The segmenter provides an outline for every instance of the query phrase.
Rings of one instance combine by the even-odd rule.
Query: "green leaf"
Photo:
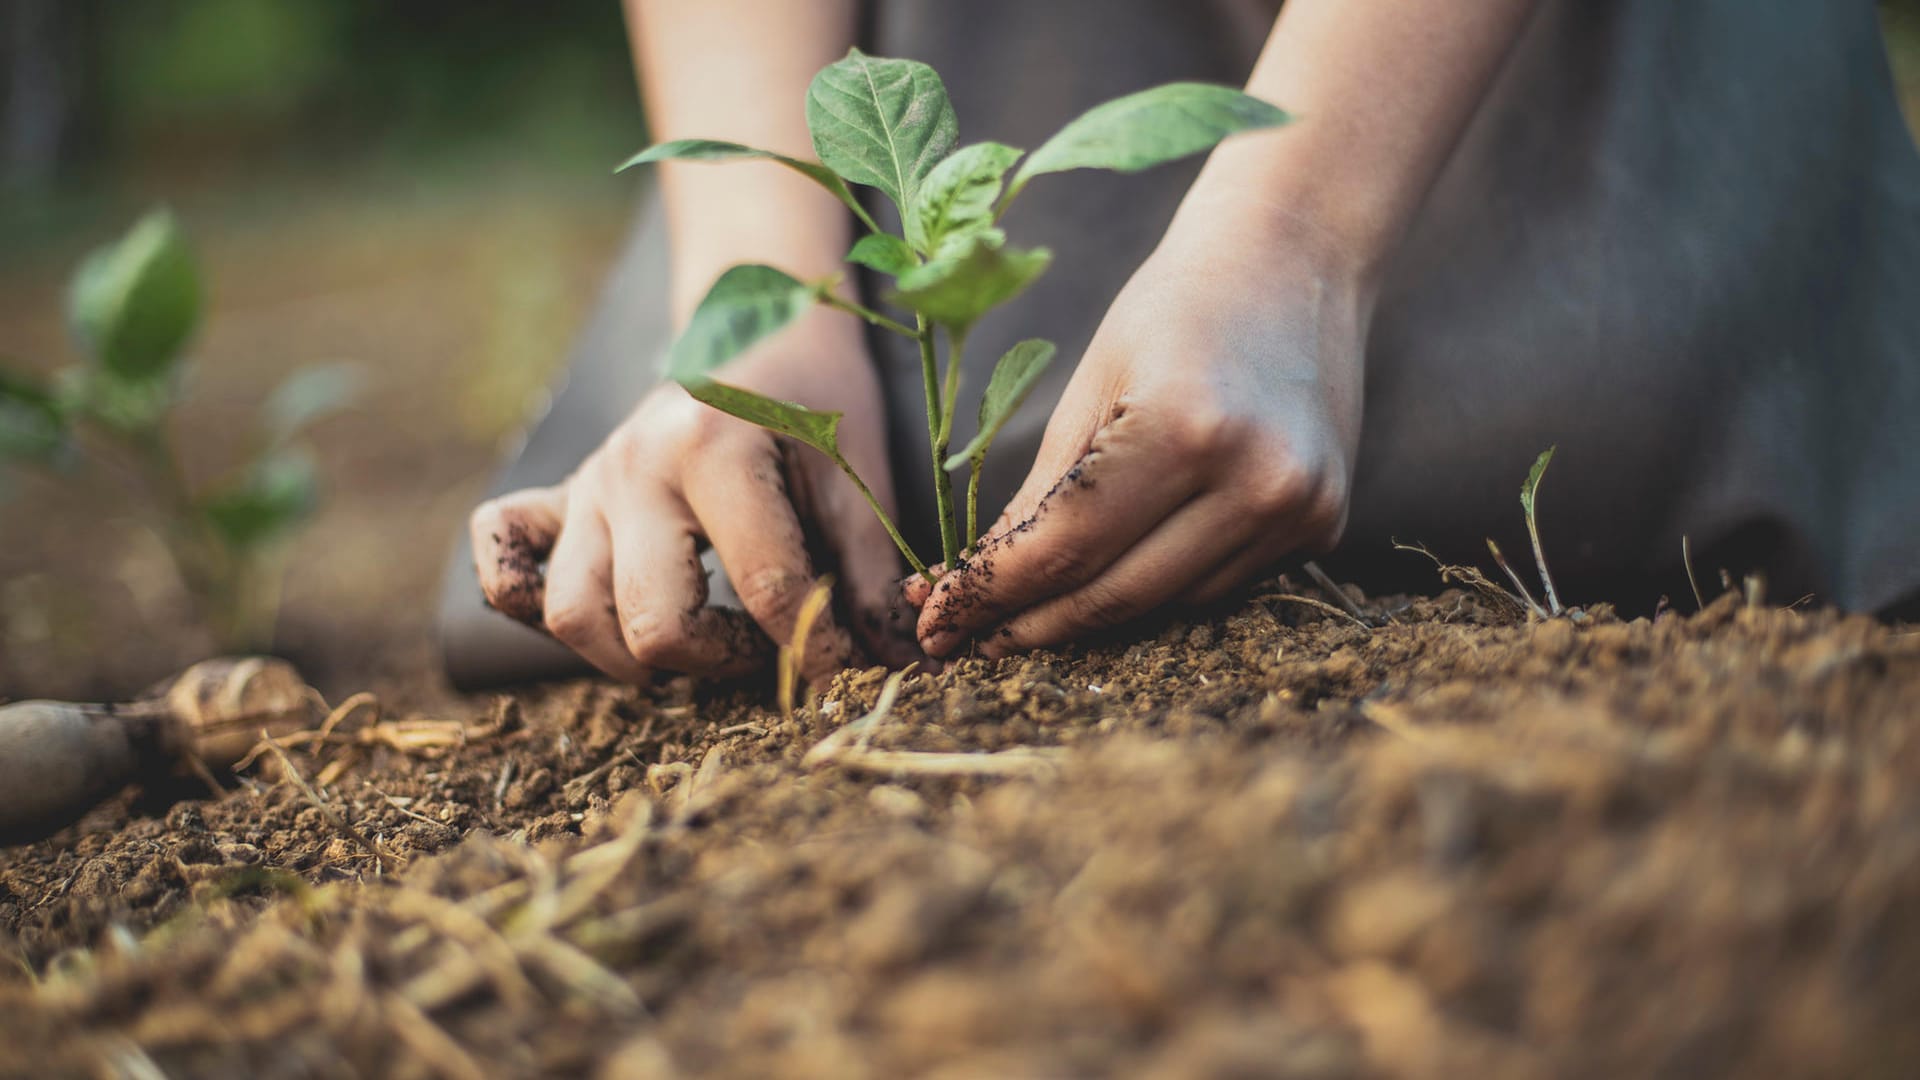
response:
[[[744,389],[703,378],[682,381],[690,396],[727,414],[798,441],[839,460],[840,454],[837,444],[837,428],[843,417],[843,413],[815,411],[800,405],[764,396]]]
[[[785,327],[815,302],[816,289],[781,271],[764,265],[749,264],[731,267],[715,282],[670,350],[667,363],[670,376],[681,382],[703,378],[759,341]]]
[[[141,435],[156,431],[163,423],[176,398],[177,380],[164,377],[128,378],[88,365],[72,365],[57,372],[54,392],[64,411],[71,415],[81,415],[121,435]]]
[[[994,204],[999,195],[1004,175],[1020,157],[1023,151],[997,142],[983,142],[958,149],[939,163],[926,177],[905,223],[907,239],[916,250],[932,253],[946,237],[993,224]]]
[[[844,181],[830,169],[818,162],[808,161],[727,141],[707,139],[681,139],[654,145],[643,150],[618,166],[615,171],[619,172],[638,165],[671,160],[718,162],[756,159],[774,161],[811,179],[832,193],[871,229],[879,231]]]
[[[122,240],[96,250],[83,261],[69,289],[69,313],[77,338],[101,368],[123,379],[148,380],[165,375],[174,368],[200,316],[201,288],[197,268],[172,215],[158,209],[143,217]]]
[[[946,460],[944,467],[950,471],[971,460],[982,459],[999,431],[1020,407],[1056,355],[1056,346],[1051,342],[1039,339],[1028,339],[1017,343],[998,361],[980,403],[978,432],[969,443]]]
[[[201,510],[210,526],[226,545],[235,550],[251,549],[283,536],[313,511],[318,501],[317,470],[311,457],[303,451],[282,449],[255,461],[229,486],[210,495],[201,504]]]
[[[263,425],[273,442],[284,442],[315,421],[343,409],[358,396],[363,378],[363,371],[355,365],[340,363],[313,366],[300,369],[289,376],[271,393],[263,406]]]
[[[942,325],[962,332],[987,311],[1017,295],[1049,265],[1052,254],[1045,249],[1023,250],[1005,247],[996,230],[989,233],[972,233],[928,263],[901,276],[891,299]]]
[[[31,377],[0,369],[0,460],[10,459],[44,461],[54,458],[66,444],[68,430],[67,417],[59,401],[49,389]]]
[[[933,168],[949,154],[957,138],[957,123],[943,84],[932,68],[920,62],[871,57],[857,49],[817,74],[809,86],[805,115],[819,160],[848,181],[875,187],[886,193],[906,217],[911,214],[919,186]]]
[[[1531,530],[1535,517],[1535,498],[1539,484],[1558,447],[1551,446],[1538,456],[1529,471],[1520,493],[1520,501]]]
[[[896,277],[919,265],[919,260],[912,249],[900,238],[888,233],[871,233],[860,238],[846,256],[848,261]]]
[[[1208,150],[1226,137],[1240,132],[1278,126],[1291,120],[1287,112],[1228,87],[1191,82],[1168,84],[1128,95],[1095,107],[1068,124],[1029,156],[1012,180],[1007,199],[1013,198],[1034,176],[1082,168],[1134,172]]]

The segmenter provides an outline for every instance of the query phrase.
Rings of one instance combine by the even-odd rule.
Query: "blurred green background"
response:
[[[645,141],[619,3],[611,0],[0,0],[0,365],[44,374],[75,357],[62,313],[66,281],[86,251],[121,234],[149,205],[169,204],[180,218],[207,282],[207,315],[189,349],[195,370],[171,429],[190,481],[211,486],[244,459],[259,403],[290,371],[344,361],[365,373],[358,405],[312,430],[324,487],[321,513],[292,541],[276,646],[332,691],[385,685],[400,700],[432,691],[435,666],[429,623],[448,544],[516,435],[538,412],[628,227],[637,180],[611,170]],[[106,698],[130,692],[210,651],[135,489],[100,469],[0,472],[0,697]]]
[[[397,185],[416,191],[484,176],[496,181],[572,173],[603,175],[617,154],[642,140],[619,5],[611,0],[403,0],[0,0],[0,193],[0,234],[12,249],[49,240],[101,213],[161,196],[180,202],[216,189],[279,183]]]

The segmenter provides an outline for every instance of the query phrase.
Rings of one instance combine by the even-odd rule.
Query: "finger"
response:
[[[1274,567],[1286,553],[1285,549],[1276,550],[1276,546],[1263,540],[1258,540],[1242,547],[1209,573],[1199,578],[1183,599],[1192,606],[1203,606],[1218,602],[1249,583],[1258,580]]]
[[[566,501],[565,487],[523,489],[485,502],[473,511],[469,524],[476,575],[488,605],[513,618],[536,627],[541,627],[544,602],[544,576],[542,568],[560,532]]]
[[[648,682],[652,673],[625,648],[613,597],[611,574],[612,555],[608,530],[598,510],[577,495],[569,500],[566,519],[550,556],[546,577],[544,623],[550,633],[610,677],[638,684]]]
[[[1181,509],[1097,578],[1082,587],[1021,612],[980,639],[980,653],[991,658],[1065,642],[1083,634],[1132,621],[1183,595],[1196,580],[1209,574],[1243,546],[1244,539],[1235,525],[1237,503],[1217,494],[1197,501]]]
[[[1081,587],[1096,578],[1191,497],[1198,486],[1198,476],[1160,460],[1147,434],[1122,415],[1096,434],[1090,451],[1063,474],[1036,506],[1032,516],[984,542],[976,555],[948,571],[933,589],[917,624],[923,646],[931,655],[945,655],[967,638],[1026,608]]]
[[[768,637],[782,645],[790,644],[800,609],[816,580],[804,533],[790,498],[785,470],[772,440],[754,438],[755,449],[745,455],[710,452],[699,456],[687,471],[682,495],[702,531],[714,548],[745,609]],[[817,617],[807,639],[800,669],[809,680],[845,667],[853,654],[850,636],[836,622],[830,606]]]
[[[900,581],[901,595],[905,602],[916,609],[922,608],[929,598],[938,579],[945,572],[945,563],[929,566],[930,577],[915,573]]]
[[[662,489],[635,491],[632,497],[610,505],[606,513],[612,561],[612,589],[621,640],[629,656],[642,667],[705,675],[741,675],[766,665],[772,644],[750,618],[737,611],[709,607],[706,573],[699,559],[693,521],[679,501]]]

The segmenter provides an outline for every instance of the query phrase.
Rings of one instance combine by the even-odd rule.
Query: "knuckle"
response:
[[[676,622],[658,612],[642,611],[623,620],[621,627],[623,639],[630,654],[641,664],[648,667],[677,667],[676,660],[681,656],[683,640]]]
[[[1176,454],[1187,457],[1210,457],[1238,443],[1245,431],[1247,421],[1214,403],[1200,402],[1183,408],[1170,421],[1166,435],[1171,450]]]
[[[1077,545],[1051,547],[1044,552],[1038,563],[1042,579],[1049,581],[1076,581],[1084,579],[1090,572],[1092,567],[1087,550]]]
[[[795,616],[811,584],[810,577],[789,568],[775,566],[756,570],[734,585],[746,609],[764,622],[773,622],[784,632]]]
[[[1067,603],[1067,614],[1076,627],[1089,628],[1110,626],[1127,621],[1136,614],[1127,592],[1115,588],[1095,584],[1079,590]]]
[[[1250,509],[1259,516],[1268,518],[1288,516],[1303,510],[1312,498],[1316,487],[1314,479],[1301,470],[1287,465],[1258,470],[1249,478],[1246,496]]]
[[[594,626],[594,617],[590,604],[583,599],[571,596],[555,596],[550,591],[542,618],[548,630],[554,637],[567,644],[577,644],[586,640],[591,636]]]

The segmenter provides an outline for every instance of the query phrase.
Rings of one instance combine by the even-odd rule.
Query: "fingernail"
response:
[[[943,657],[953,652],[963,640],[963,635],[956,630],[942,630],[921,638],[921,646],[925,652],[934,657]]]

